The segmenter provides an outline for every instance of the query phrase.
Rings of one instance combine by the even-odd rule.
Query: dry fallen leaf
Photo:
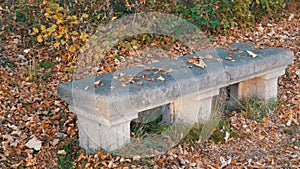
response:
[[[251,51],[248,51],[247,49],[247,53],[254,58],[257,57],[257,54],[256,54]]]
[[[208,66],[204,63],[203,59],[199,59],[195,64],[194,62],[194,65],[199,67],[204,68]]]
[[[162,81],[166,80],[161,76],[160,75],[157,79],[157,80]]]
[[[137,155],[133,157],[133,161],[137,161],[141,159],[142,158],[138,155]]]
[[[142,83],[141,81],[137,83],[138,86],[142,86],[143,85],[143,81]]]
[[[147,71],[151,71],[155,68],[153,67],[145,67],[144,69]]]
[[[235,51],[239,50],[239,48],[230,48],[231,51]]]
[[[165,72],[169,69],[165,68],[158,68],[158,71],[161,72]]]
[[[210,60],[214,60],[214,57],[212,55],[208,54],[207,54],[203,57],[206,59]]]
[[[254,48],[255,49],[260,49],[260,46],[259,45],[255,45]]]
[[[94,86],[96,89],[99,85],[102,86],[105,84],[101,81],[103,80],[99,80],[95,82],[94,81]]]
[[[42,145],[42,142],[35,137],[31,138],[25,145],[29,148],[32,148],[37,151],[39,151]]]
[[[233,59],[231,57],[227,57],[224,59],[231,61]]]
[[[66,151],[64,150],[58,150],[57,154],[61,155],[65,155],[66,153]]]
[[[26,49],[22,51],[25,51],[23,52],[27,54],[30,50],[31,49]]]
[[[226,131],[224,139],[226,144],[226,141],[227,143],[230,136],[230,133]]]
[[[149,82],[154,82],[156,80],[153,78],[147,79]]]

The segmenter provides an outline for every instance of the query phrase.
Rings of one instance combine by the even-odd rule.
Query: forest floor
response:
[[[227,138],[220,138],[219,143],[212,139],[202,143],[195,141],[193,145],[188,142],[183,142],[171,149],[166,154],[144,159],[133,159],[116,156],[110,153],[97,152],[91,155],[85,155],[84,151],[79,147],[77,119],[76,115],[69,111],[66,103],[57,97],[57,84],[72,80],[71,65],[67,65],[59,60],[47,61],[48,48],[36,48],[29,50],[20,47],[17,43],[21,43],[17,36],[6,43],[0,45],[1,56],[7,56],[8,60],[0,59],[0,76],[1,80],[0,91],[0,141],[0,168],[67,168],[71,167],[84,168],[127,168],[265,168],[300,168],[300,26],[300,18],[299,5],[295,5],[294,9],[289,9],[278,22],[264,18],[252,28],[236,28],[230,31],[225,35],[215,35],[212,46],[224,46],[238,42],[250,42],[260,45],[264,45],[292,50],[295,54],[294,63],[288,66],[286,73],[279,78],[278,98],[279,102],[274,111],[269,108],[263,110],[267,111],[262,115],[258,112],[262,109],[256,103],[252,103],[249,108],[242,111],[231,111],[226,118],[226,126],[223,126],[223,133],[228,132]],[[34,61],[40,65],[35,72],[35,81],[30,81],[32,74],[27,72],[34,66]],[[35,61],[28,59],[27,55],[34,55],[44,59]],[[186,49],[173,49],[179,51]]]

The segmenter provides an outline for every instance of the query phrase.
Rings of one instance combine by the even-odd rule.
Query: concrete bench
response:
[[[205,51],[200,53],[183,56],[176,60],[170,60],[157,62],[147,66],[147,68],[131,68],[95,77],[91,77],[66,83],[63,83],[58,86],[58,95],[69,104],[69,110],[77,114],[79,125],[79,138],[80,146],[87,150],[102,148],[109,151],[117,149],[125,145],[130,142],[130,122],[138,117],[138,113],[153,108],[164,105],[170,105],[170,111],[181,117],[187,119],[192,122],[199,121],[207,121],[210,117],[213,97],[219,94],[219,89],[224,87],[231,86],[231,94],[237,98],[257,96],[266,100],[277,97],[277,81],[279,76],[284,74],[287,65],[292,63],[294,57],[293,52],[281,49],[265,47],[257,49],[254,45],[246,43],[231,44],[227,49],[222,47]],[[202,58],[206,66],[198,61],[199,56]],[[167,114],[162,116],[168,120],[169,115]],[[93,87],[95,82],[99,82],[98,86]],[[196,64],[189,61],[195,59]]]

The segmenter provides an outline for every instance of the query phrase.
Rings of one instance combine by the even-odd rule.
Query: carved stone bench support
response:
[[[188,97],[184,98],[181,100],[176,101],[170,105],[171,107],[171,112],[175,114],[176,118],[182,119],[187,122],[205,122],[209,120],[211,114],[213,97],[219,94],[219,89],[217,88],[218,89],[214,89],[207,91],[206,91],[195,96]]]
[[[96,150],[100,147],[108,151],[112,151],[117,149],[129,143],[130,141],[130,123],[132,119],[127,118],[119,119],[118,122],[114,122],[111,124],[106,124],[105,122],[97,120],[97,118],[93,118],[91,115],[90,117],[84,116],[79,115],[83,113],[87,114],[85,112],[76,108],[74,110],[74,108],[70,106],[70,110],[71,110],[76,113],[78,118],[79,138],[79,142],[81,147],[88,151],[91,150]]]
[[[258,97],[267,101],[271,99],[277,99],[277,95],[278,77],[284,74],[285,72],[285,68],[279,70],[277,70],[261,76],[255,78],[240,82],[238,85],[238,97],[239,99],[247,97]]]

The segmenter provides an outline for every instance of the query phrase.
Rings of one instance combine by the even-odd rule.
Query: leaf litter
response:
[[[235,28],[229,32],[230,36],[218,35],[213,43],[215,47],[233,43],[238,41],[251,42],[260,45],[285,48],[294,51],[295,55],[294,63],[288,66],[287,73],[279,78],[279,102],[274,114],[264,118],[263,123],[258,123],[250,119],[243,113],[231,112],[229,119],[231,130],[222,138],[227,140],[226,144],[209,140],[204,144],[196,142],[192,147],[189,143],[184,142],[169,150],[166,154],[156,156],[141,164],[142,159],[137,156],[133,159],[115,156],[110,153],[103,153],[99,151],[91,155],[86,155],[78,145],[78,128],[76,115],[68,111],[68,105],[57,97],[56,88],[59,83],[69,81],[73,78],[69,71],[73,69],[72,65],[63,63],[60,59],[50,56],[48,46],[29,49],[18,45],[15,42],[23,40],[16,36],[5,43],[5,51],[1,50],[1,55],[6,57],[15,64],[13,68],[0,66],[0,76],[1,80],[0,93],[0,119],[2,123],[0,127],[0,137],[1,141],[0,152],[0,168],[58,168],[58,158],[65,153],[62,147],[71,146],[67,155],[75,157],[72,162],[74,167],[81,168],[107,168],[111,167],[120,168],[163,168],[219,168],[224,167],[235,168],[299,168],[300,112],[300,97],[299,93],[300,83],[299,71],[300,67],[299,12],[294,9],[295,13],[287,14],[278,22],[264,21],[255,25],[258,31],[252,31],[248,29],[241,29]],[[51,69],[51,76],[42,80],[37,76],[28,79],[28,69],[30,65],[39,63],[43,60],[47,60],[56,64]],[[20,62],[16,59],[20,53],[31,60]],[[99,71],[106,73],[114,70],[107,66],[102,66]],[[177,54],[187,54],[187,49],[172,49]],[[40,69],[39,75],[45,75],[47,70]],[[134,66],[133,64],[119,62],[119,65]],[[40,56],[34,62],[29,56]],[[233,131],[240,133],[238,137],[233,137]],[[146,63],[154,58],[149,58]],[[112,59],[111,65],[115,65]]]

